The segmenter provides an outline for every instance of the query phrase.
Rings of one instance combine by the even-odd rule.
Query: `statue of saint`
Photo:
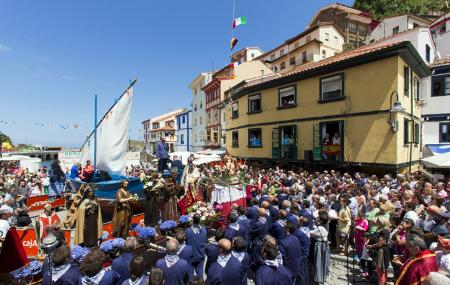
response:
[[[116,194],[115,206],[112,221],[113,231],[112,235],[115,237],[127,238],[128,236],[129,226],[131,222],[132,215],[131,202],[139,200],[139,199],[127,191],[128,181],[124,180],[121,185]]]
[[[81,244],[88,247],[92,247],[97,245],[102,235],[102,221],[101,210],[100,206],[96,200],[94,194],[93,188],[89,188],[84,191],[83,197],[80,202],[76,215],[76,221],[75,244]]]

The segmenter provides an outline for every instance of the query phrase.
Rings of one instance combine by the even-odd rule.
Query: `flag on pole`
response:
[[[245,17],[241,17],[234,19],[233,24],[233,28],[234,30],[237,26],[246,24],[247,22],[247,18]]]
[[[236,68],[240,63],[241,62],[233,62],[229,64],[229,67],[232,68]]]
[[[230,42],[230,49],[233,50],[233,49],[238,42],[237,38],[235,37],[233,37]]]

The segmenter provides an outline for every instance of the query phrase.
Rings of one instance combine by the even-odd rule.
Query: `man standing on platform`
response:
[[[168,157],[168,152],[169,148],[165,138],[164,136],[161,136],[160,140],[161,141],[156,144],[156,156],[158,159],[158,172],[162,173],[164,170],[168,169],[168,164],[167,166],[169,155]]]
[[[207,233],[205,228],[200,225],[200,217],[197,213],[193,217],[193,224],[190,228],[186,229],[186,243],[192,247],[193,251],[193,256],[191,260],[191,265],[194,269],[196,276],[203,277],[203,267],[205,259],[205,250],[207,239]]]

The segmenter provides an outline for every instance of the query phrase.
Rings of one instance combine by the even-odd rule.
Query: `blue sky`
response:
[[[99,114],[105,112],[133,78],[139,78],[135,88],[130,137],[142,140],[140,121],[176,108],[190,106],[191,95],[188,85],[200,72],[220,68],[229,62],[229,41],[231,36],[232,0],[166,0],[162,1],[144,0],[74,0],[70,1],[50,0],[31,1],[19,0],[0,0],[0,120],[8,123],[0,123],[0,130],[10,136],[14,143],[28,143],[57,146],[77,147],[83,142],[93,124],[93,94],[99,94]],[[326,0],[237,0],[236,16],[246,16],[248,24],[237,28],[236,32],[239,42],[235,50],[248,46],[258,46],[264,50],[269,50],[286,39],[304,30],[309,20],[320,7],[335,2]],[[353,0],[340,0],[342,4],[352,5]],[[64,129],[59,125],[69,125],[69,129]]]

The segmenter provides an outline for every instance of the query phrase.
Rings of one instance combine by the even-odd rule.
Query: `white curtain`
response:
[[[106,115],[97,127],[97,169],[119,174],[123,174],[126,166],[126,156],[128,144],[128,127],[131,114],[132,94],[132,88],[129,88]],[[89,138],[83,146],[81,150],[81,156],[80,163],[84,166],[87,160],[91,160],[92,164],[94,161],[94,136],[93,132]]]

